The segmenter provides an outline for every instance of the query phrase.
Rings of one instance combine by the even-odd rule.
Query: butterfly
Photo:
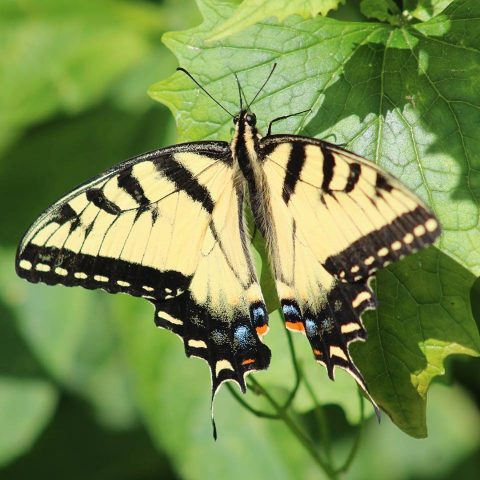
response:
[[[186,355],[198,357],[209,363],[212,382],[212,398],[223,381],[235,381],[245,393],[247,373],[267,369],[272,354],[262,339],[268,330],[268,313],[253,263],[245,217],[246,206],[250,207],[256,227],[265,240],[275,284],[287,329],[305,334],[317,362],[323,364],[332,380],[336,366],[347,370],[374,404],[362,375],[351,358],[348,347],[351,342],[367,338],[360,314],[377,303],[368,282],[377,269],[433,243],[440,233],[439,222],[431,211],[402,183],[370,161],[332,143],[304,136],[271,134],[272,123],[288,116],[271,121],[267,135],[262,137],[256,127],[256,117],[250,108],[274,71],[275,66],[254,99],[244,107],[242,101],[244,95],[237,77],[241,111],[233,116],[234,132],[231,144],[221,141],[202,141],[179,144],[140,155],[114,167],[73,190],[48,209],[34,223],[20,243],[16,258],[16,272],[28,281],[98,289],[145,298],[155,306],[155,325],[176,333],[183,341]],[[180,69],[229,114],[186,70]]]

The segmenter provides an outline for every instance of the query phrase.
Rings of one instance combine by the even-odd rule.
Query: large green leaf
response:
[[[348,480],[376,479],[401,480],[417,478],[433,480],[451,478],[474,479],[478,470],[478,464],[468,473],[461,470],[466,458],[478,458],[478,446],[480,439],[480,414],[473,398],[458,386],[448,387],[438,384],[434,384],[429,395],[429,414],[428,425],[430,434],[428,439],[416,440],[411,439],[387,422],[370,422],[366,427],[356,460],[351,471],[347,476]],[[347,455],[350,444],[343,444],[344,455]],[[343,448],[339,446],[338,453]]]
[[[393,25],[399,25],[402,19],[400,8],[395,2],[394,0],[361,0],[360,7],[362,14],[369,18],[373,18],[382,21],[387,21]]]
[[[398,26],[405,24],[415,18],[424,21],[428,20],[443,11],[453,0],[405,0],[401,3],[402,7],[393,0],[360,0],[360,9],[362,14],[369,18],[373,18],[381,21],[385,21]]]
[[[433,17],[441,13],[453,0],[410,0],[407,2],[407,8],[413,3],[412,7],[409,10],[409,14],[418,19],[424,21],[428,20]]]
[[[207,38],[210,41],[219,40],[229,35],[235,34],[252,25],[270,17],[276,17],[279,22],[291,15],[300,15],[304,17],[314,16],[318,14],[326,15],[331,10],[337,8],[340,3],[344,3],[346,0],[278,0],[274,2],[270,0],[243,0],[232,16],[216,27]]]
[[[171,55],[157,40],[166,29],[192,24],[188,22],[196,12],[185,14],[185,9],[178,10],[178,3],[168,6],[159,6],[145,2],[102,0],[95,3],[95,7],[82,0],[70,0],[66,9],[64,0],[23,1],[5,0],[0,3],[0,69],[2,73],[0,93],[0,152],[21,134],[24,129],[57,113],[76,114],[108,98],[128,109],[144,108],[148,105],[144,93],[150,83],[161,76],[172,63]]]
[[[378,310],[366,313],[363,319],[370,335],[366,344],[354,344],[351,348],[355,360],[367,379],[373,395],[397,425],[412,436],[420,437],[427,436],[425,415],[427,391],[433,377],[444,374],[444,359],[451,354],[477,355],[480,344],[475,324],[472,318],[469,294],[475,278],[470,272],[460,267],[449,257],[431,248],[382,271],[377,276],[377,293],[380,304]]]
[[[398,177],[433,207],[445,230],[436,248],[396,265],[379,276],[378,295],[381,309],[364,319],[371,332],[371,340],[355,349],[356,357],[377,400],[401,428],[415,436],[426,435],[424,414],[426,390],[433,377],[443,372],[443,358],[454,353],[477,354],[480,342],[468,299],[469,290],[480,269],[480,234],[478,219],[480,151],[479,147],[480,91],[477,87],[480,73],[480,41],[476,33],[480,27],[480,4],[472,0],[456,0],[440,15],[427,22],[397,27],[379,23],[342,22],[320,17],[309,20],[291,17],[282,22],[266,21],[216,43],[206,41],[213,29],[235,13],[232,5],[212,0],[198,2],[206,20],[194,30],[164,35],[164,40],[184,66],[231,112],[239,108],[232,71],[237,72],[248,99],[252,98],[276,61],[278,69],[254,106],[259,118],[259,125],[264,128],[272,118],[307,109],[312,113],[275,125],[275,131],[301,133],[322,138],[328,137],[375,161]],[[171,108],[177,120],[181,140],[213,138],[229,139],[232,127],[231,120],[183,75],[175,75],[151,87],[151,95]],[[418,281],[412,281],[411,270],[414,266]],[[392,296],[404,295],[392,305]]]

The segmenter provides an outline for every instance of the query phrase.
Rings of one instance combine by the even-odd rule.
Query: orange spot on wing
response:
[[[256,327],[256,331],[258,335],[263,335],[267,332],[268,328],[268,325],[266,324],[263,325],[258,327]]]
[[[247,365],[251,364],[255,362],[255,359],[251,358],[247,359],[246,359],[241,362],[242,365]]]
[[[286,324],[287,328],[291,330],[302,332],[306,331],[302,322],[288,322],[287,320]]]
[[[313,349],[314,354],[318,356],[322,356],[322,352],[321,351],[317,349]]]

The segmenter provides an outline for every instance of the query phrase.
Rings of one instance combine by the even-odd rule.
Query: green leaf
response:
[[[418,4],[408,13],[413,17],[422,21],[426,21],[434,17],[442,12],[453,0],[418,0]]]
[[[472,0],[456,0],[441,15],[427,22],[398,27],[377,23],[342,22],[322,17],[306,20],[291,16],[281,23],[270,20],[216,43],[207,41],[212,31],[235,11],[231,5],[209,0],[198,2],[205,19],[202,25],[190,31],[165,34],[164,40],[184,66],[230,111],[236,111],[239,104],[232,71],[237,72],[247,98],[253,98],[276,61],[279,67],[254,105],[261,130],[273,118],[308,109],[312,112],[304,117],[293,117],[274,128],[275,132],[301,133],[346,144],[350,149],[375,161],[398,177],[433,207],[443,226],[443,235],[434,249],[402,262],[379,275],[378,297],[381,306],[374,317],[366,315],[365,321],[370,331],[370,341],[355,348],[356,357],[375,397],[399,426],[414,436],[425,436],[425,393],[433,377],[443,373],[443,359],[451,353],[477,354],[480,343],[477,329],[472,318],[468,295],[475,276],[480,273],[480,231],[477,226],[480,185],[477,172],[480,167],[480,90],[476,87],[480,73],[480,42],[475,32],[480,28],[480,4]],[[230,139],[231,120],[185,76],[178,73],[151,87],[151,95],[168,106],[177,118],[180,140],[211,139]],[[285,390],[291,386],[291,379],[283,377],[275,383]],[[402,292],[403,298],[387,309],[397,292]],[[419,323],[425,336],[409,332]],[[412,265],[422,282],[411,281]],[[429,291],[431,304],[424,306],[424,297]],[[354,407],[346,407],[351,418],[355,417]],[[405,283],[392,281],[392,272]],[[279,360],[274,350],[272,364]],[[386,365],[385,358],[397,360]],[[269,292],[272,285],[261,285]],[[448,303],[453,295],[454,305]]]
[[[400,21],[400,10],[398,6],[394,0],[362,0],[360,5],[361,13],[367,17],[391,23],[393,25],[398,25]]]
[[[278,0],[274,2],[270,0],[243,0],[232,15],[227,18],[219,25],[215,27],[209,36],[207,36],[207,41],[219,40],[230,35],[237,33],[245,29],[270,17],[276,17],[280,22],[290,15],[299,15],[306,18],[314,16],[318,14],[325,15],[331,10],[337,8],[340,3],[344,3],[345,0]]]
[[[415,18],[422,21],[426,21],[441,13],[453,0],[404,0],[402,3],[402,10],[395,0],[361,0],[360,7],[361,13],[367,17],[390,23],[393,25],[400,25],[405,24]]]
[[[374,397],[397,425],[410,435],[417,437],[426,437],[426,400],[428,387],[434,377],[445,373],[444,360],[448,355],[457,354],[478,355],[480,341],[471,310],[469,296],[475,277],[448,257],[431,248],[377,273],[378,310],[364,314],[364,322],[369,334],[368,342],[351,346],[352,356],[367,379],[369,387]]]
[[[40,380],[15,378],[0,376],[0,423],[2,430],[0,437],[0,468],[29,449],[38,435],[49,422],[54,411],[57,401],[56,389],[46,381]]]
[[[171,64],[171,56],[157,40],[166,29],[179,25],[185,25],[177,8],[161,7],[144,2],[131,2],[107,0],[96,2],[95,8],[81,0],[71,0],[66,9],[64,0],[45,0],[41,2],[5,0],[0,3],[0,70],[2,74],[0,94],[0,153],[10,144],[29,126],[59,113],[76,114],[108,98],[125,108],[137,109],[141,106],[145,107],[147,99],[145,92],[149,84],[161,75],[164,67]],[[136,87],[134,96],[128,86],[139,80],[143,88]]]

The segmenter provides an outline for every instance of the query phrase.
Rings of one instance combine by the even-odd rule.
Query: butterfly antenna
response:
[[[240,103],[240,111],[244,110],[243,109],[243,107],[242,96],[245,103],[247,106],[248,104],[248,100],[247,102],[246,96],[240,83],[238,77],[236,73],[234,73],[234,75],[236,79],[239,91]]]
[[[240,112],[241,111],[243,110],[243,104],[242,93],[244,96],[238,77],[236,73],[233,73],[236,80],[239,94]]]
[[[233,118],[233,115],[222,105],[199,83],[187,70],[181,67],[177,67],[176,71],[180,71],[184,73],[209,97],[221,108]]]
[[[272,68],[268,76],[263,84],[253,99],[248,105],[247,109],[249,109],[256,99],[266,85],[270,79],[275,69],[276,69],[277,63],[275,63]]]

